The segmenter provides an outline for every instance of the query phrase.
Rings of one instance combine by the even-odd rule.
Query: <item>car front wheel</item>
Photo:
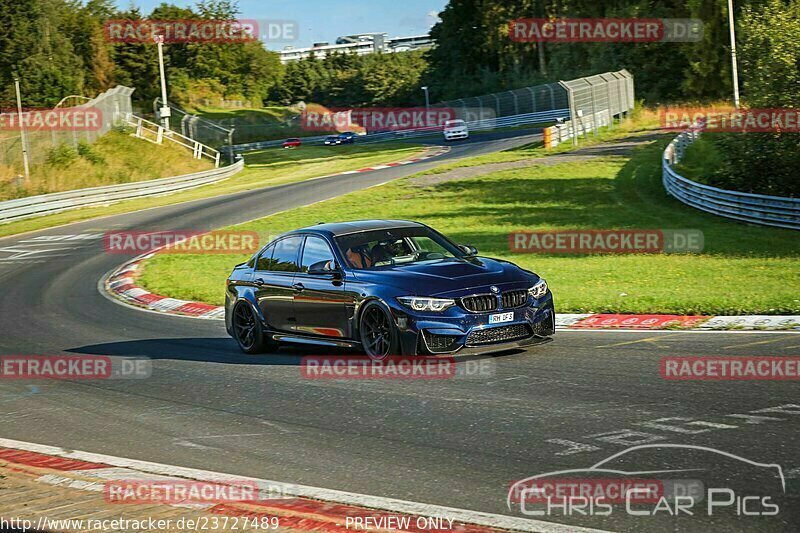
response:
[[[378,302],[369,302],[363,311],[359,323],[360,336],[364,352],[371,357],[380,358],[392,355],[399,355],[399,333],[387,309]]]
[[[266,337],[261,321],[248,303],[244,302],[239,302],[234,308],[232,322],[234,338],[243,352],[249,354],[257,354],[266,352],[277,348],[277,344],[269,341]]]

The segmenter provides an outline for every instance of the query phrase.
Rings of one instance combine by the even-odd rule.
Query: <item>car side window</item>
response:
[[[320,237],[308,236],[304,245],[303,254],[301,265],[302,272],[307,273],[311,267],[319,268],[320,265],[335,260],[334,256],[328,243]]]
[[[302,236],[294,236],[282,239],[276,243],[269,270],[281,272],[299,272],[298,260],[298,256],[300,245],[302,241]]]
[[[270,245],[260,254],[256,263],[256,270],[261,271],[267,271],[271,270],[272,258],[275,245]]]

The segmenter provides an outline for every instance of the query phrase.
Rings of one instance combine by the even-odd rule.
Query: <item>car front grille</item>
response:
[[[496,296],[487,294],[488,295],[482,295],[466,297],[461,299],[462,306],[468,311],[475,313],[493,311],[497,309],[498,302]]]
[[[526,289],[508,291],[501,294],[501,303],[498,304],[498,300],[497,296],[490,294],[472,296],[461,298],[461,304],[463,308],[470,312],[477,313],[496,311],[501,304],[503,309],[512,309],[524,306],[528,303],[528,293]]]
[[[532,336],[532,332],[530,326],[526,324],[512,324],[512,325],[488,328],[474,331],[469,335],[466,344],[472,346],[514,341],[528,338]]]
[[[502,305],[504,309],[511,309],[524,306],[528,301],[528,291],[523,289],[524,290],[519,290],[509,291],[502,294]]]

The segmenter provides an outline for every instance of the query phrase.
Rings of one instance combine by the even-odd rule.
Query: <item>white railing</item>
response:
[[[612,118],[608,110],[604,110],[592,115],[580,116],[573,120],[567,120],[545,129],[545,147],[548,148],[554,147],[570,139],[575,139],[581,136],[588,137],[590,131],[593,135],[600,127],[613,126]]]
[[[176,132],[171,130],[167,130],[160,125],[139,117],[133,116],[123,118],[126,124],[135,128],[134,136],[141,139],[157,144],[163,144],[164,141],[168,141],[191,150],[194,158],[199,159],[205,157],[215,162],[215,167],[219,167],[220,161],[220,152],[201,143]]]

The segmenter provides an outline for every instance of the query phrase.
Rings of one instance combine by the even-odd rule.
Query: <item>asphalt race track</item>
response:
[[[637,443],[669,443],[710,447],[754,461],[782,465],[788,496],[777,517],[739,516],[731,508],[708,517],[704,509],[692,516],[629,517],[621,513],[605,518],[558,513],[536,519],[621,531],[797,531],[800,481],[800,408],[796,382],[666,382],[660,375],[661,356],[742,355],[800,355],[800,334],[789,332],[559,332],[552,341],[530,349],[489,358],[487,372],[441,380],[336,381],[303,379],[298,365],[303,352],[292,348],[264,357],[243,357],[221,323],[142,312],[113,302],[98,292],[98,281],[127,258],[103,253],[102,239],[46,240],[47,236],[96,235],[111,230],[211,229],[260,217],[408,175],[456,158],[499,150],[531,141],[531,137],[478,139],[455,145],[448,155],[418,164],[251,191],[84,222],[0,240],[0,354],[88,354],[152,358],[152,378],[136,380],[17,382],[0,379],[0,437],[163,463],[501,514],[523,515],[505,505],[509,485],[516,480],[552,471],[586,468]],[[657,470],[677,457],[667,452],[631,462],[634,470]],[[742,475],[735,463],[708,459],[703,467],[726,468],[725,479]],[[773,491],[776,477],[752,482],[747,489]],[[685,477],[703,480],[704,472],[693,469]]]

